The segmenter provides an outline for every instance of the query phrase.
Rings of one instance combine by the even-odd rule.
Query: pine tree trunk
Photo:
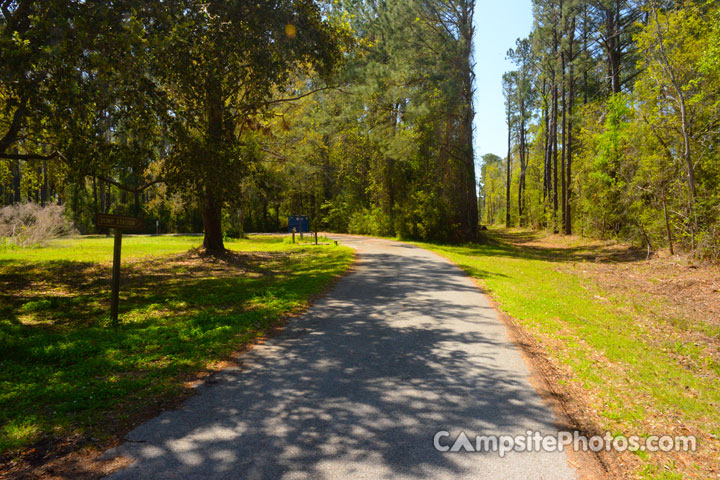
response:
[[[583,6],[583,28],[582,32],[583,46],[583,54],[587,55],[588,49],[588,25],[587,2]],[[588,101],[588,66],[587,62],[583,62],[583,105],[587,105]]]
[[[508,127],[508,134],[507,141],[508,149],[507,153],[506,170],[506,219],[505,224],[506,228],[510,228],[510,223],[511,213],[510,215],[511,203],[510,201],[511,195],[511,129],[512,128],[510,115],[508,112],[508,117],[507,121]]]
[[[606,47],[607,51],[609,86],[610,92],[614,94],[620,93],[621,89],[621,79],[620,72],[622,56],[620,37],[620,0],[615,0],[614,4],[605,10],[605,23],[607,39],[607,43]]]
[[[42,167],[42,178],[41,199],[41,203],[44,207],[48,200],[48,169],[47,160],[43,160]]]
[[[561,215],[563,230],[566,223],[567,187],[566,184],[566,177],[567,135],[567,88],[566,61],[565,52],[561,52],[562,92],[562,141],[561,170]]]
[[[552,170],[553,212],[552,220],[553,226],[553,231],[557,233],[558,192],[558,174],[557,170],[558,164],[558,143],[557,139],[558,133],[558,96],[557,73],[557,62],[553,68],[552,77],[552,109],[551,124],[552,124],[550,141],[552,150]],[[557,27],[553,28],[553,53],[557,57],[558,47],[558,42]]]
[[[521,114],[520,133],[520,175],[519,179],[518,202],[519,225],[524,226],[525,203],[524,201],[525,189],[526,161],[525,156],[526,156],[525,127],[524,110]]]
[[[13,203],[20,203],[21,199],[21,180],[20,161],[16,159],[13,164],[12,173],[13,199]]]
[[[473,98],[474,73],[472,63],[472,50],[474,31],[473,21],[475,4],[474,0],[464,0],[460,5],[459,32],[463,39],[462,75],[463,97],[463,147],[465,167],[464,177],[465,187],[465,208],[467,212],[466,221],[468,222],[467,229],[469,236],[468,240],[475,241],[478,237],[478,231],[479,217],[478,212],[477,185],[473,144],[473,121],[474,117]]]
[[[552,154],[551,156],[552,166],[552,179],[553,229],[557,233],[558,194],[558,143],[557,139],[558,117],[558,90],[557,85],[553,85],[553,101],[551,123],[552,124],[550,141]]]
[[[566,185],[567,191],[565,209],[565,221],[564,230],[567,235],[572,235],[572,219],[571,204],[572,190],[571,186],[572,172],[573,138],[573,108],[575,92],[575,84],[573,58],[573,48],[575,39],[574,36],[576,20],[573,16],[570,29],[569,48],[569,57],[570,61],[569,70],[569,90],[567,147],[567,163],[566,176],[567,174]]]
[[[546,80],[543,80],[543,85],[542,89],[544,101],[543,104],[543,113],[542,113],[544,125],[544,155],[543,178],[543,213],[545,213],[545,209],[547,205],[547,200],[549,196],[549,186],[550,182],[549,180],[550,176],[549,172],[550,160],[550,151],[549,144],[550,146],[549,123],[549,102],[547,102]]]

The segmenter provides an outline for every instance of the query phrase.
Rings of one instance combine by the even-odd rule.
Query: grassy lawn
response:
[[[54,240],[50,245],[42,247],[18,247],[11,244],[0,244],[0,261],[44,262],[55,261],[111,262],[113,253],[113,236],[88,235],[86,236]],[[123,235],[122,246],[122,254],[123,260],[137,259],[183,252],[201,245],[203,236],[193,235]],[[227,248],[245,251],[277,251],[285,248],[284,243],[292,243],[288,237],[252,236],[246,239],[229,239],[225,242]],[[307,235],[304,239],[309,242]]]
[[[531,232],[498,230],[488,232],[488,241],[481,245],[450,246],[418,244],[448,258],[479,280],[503,310],[542,345],[544,351],[559,368],[567,373],[567,381],[579,386],[587,394],[584,400],[595,415],[600,429],[627,435],[697,435],[698,453],[626,453],[624,460],[634,466],[637,475],[643,478],[716,478],[719,473],[720,435],[720,329],[719,322],[699,315],[691,321],[673,316],[672,298],[653,297],[628,289],[616,289],[589,273],[597,261],[609,264],[610,268],[625,269],[617,275],[652,275],[652,264],[616,251],[600,260],[595,259],[599,248],[581,241],[556,247],[521,245],[513,240],[533,240]]]
[[[351,248],[333,246],[292,245],[282,237],[254,237],[225,244],[234,252],[221,260],[204,258],[189,249],[202,243],[201,236],[124,236],[123,241],[123,266],[120,308],[121,324],[113,328],[108,320],[112,238],[96,236],[57,241],[46,247],[29,249],[2,247],[0,256],[0,452],[13,455],[38,442],[74,437],[102,442],[131,424],[132,420],[187,391],[187,383],[200,372],[216,365],[231,353],[268,332],[285,315],[301,310],[353,262]]]

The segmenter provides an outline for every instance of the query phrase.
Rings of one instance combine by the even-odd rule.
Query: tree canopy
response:
[[[718,4],[710,1],[664,2],[653,0],[533,0],[534,28],[506,52],[515,67],[503,77],[509,145],[504,159],[485,155],[477,182],[473,134],[473,2],[466,0],[327,1],[305,0],[174,2],[126,0],[103,2],[0,0],[0,197],[4,204],[24,201],[63,202],[81,232],[96,231],[91,218],[98,211],[142,214],[149,232],[158,221],[164,231],[205,231],[205,249],[223,252],[223,236],[285,229],[287,215],[308,214],[315,228],[443,241],[476,241],[479,221],[630,240],[652,249],[681,246],[703,255],[720,255],[720,161],[718,154],[720,83]]]
[[[477,233],[477,198],[472,140],[473,96],[472,35],[472,1],[404,0],[389,4],[372,2],[324,2],[301,0],[247,2],[140,2],[129,0],[106,5],[95,2],[3,2],[3,56],[13,56],[22,68],[8,66],[3,78],[3,110],[4,202],[25,199],[69,201],[75,221],[88,232],[93,212],[130,210],[161,218],[169,229],[196,229],[202,222],[207,250],[222,251],[224,231],[239,235],[245,229],[278,230],[287,214],[311,214],[317,226],[358,232],[442,239],[474,239]],[[24,69],[38,71],[33,85],[23,86],[11,77]],[[25,91],[43,92],[24,107]],[[31,27],[23,29],[17,21],[25,15]],[[52,162],[38,167],[37,160]],[[22,117],[14,127],[13,116]]]

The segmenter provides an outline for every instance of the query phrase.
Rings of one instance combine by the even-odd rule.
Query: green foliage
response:
[[[220,250],[224,236],[240,236],[246,231],[282,231],[287,214],[307,214],[317,226],[342,231],[350,229],[430,238],[442,229],[441,238],[472,239],[478,224],[472,144],[472,44],[474,3],[466,0],[404,0],[392,4],[304,2],[189,1],[167,2],[49,2],[11,2],[0,20],[3,62],[0,71],[0,153],[0,193],[3,204],[35,199],[39,203],[61,200],[81,232],[92,233],[95,213],[120,213],[146,217],[145,231],[206,231],[206,248]],[[56,36],[72,40],[57,43]]]
[[[185,191],[193,193],[202,205],[207,249],[221,249],[221,213],[223,206],[241,194],[245,182],[260,157],[256,140],[259,116],[264,113],[269,105],[283,100],[270,98],[274,94],[291,96],[294,92],[287,88],[292,73],[316,73],[320,78],[329,78],[331,72],[342,59],[344,44],[349,42],[348,30],[342,24],[327,17],[315,2],[248,3],[243,1],[215,2],[205,5],[190,1],[169,3],[166,10],[169,21],[175,26],[168,32],[162,32],[153,70],[172,100],[171,107],[175,121],[171,124],[172,147],[164,164],[165,176]]]
[[[646,246],[649,251],[677,246],[708,258],[718,258],[718,193],[720,189],[720,127],[720,71],[717,60],[719,6],[718,2],[599,2],[577,1],[560,3],[542,0],[534,1],[534,28],[527,40],[518,40],[516,49],[507,52],[518,68],[504,77],[511,136],[511,181],[501,188],[502,171],[493,167],[483,167],[480,184],[497,202],[482,201],[486,223],[499,223],[510,207],[510,219],[539,227],[578,231],[585,235],[617,238]],[[523,136],[522,88],[528,75],[533,101],[526,132]],[[498,198],[510,188],[510,205],[500,205]],[[589,47],[586,38],[604,38],[597,49]]]
[[[344,71],[345,86],[338,90],[331,89],[306,97],[290,106],[280,105],[274,111],[278,118],[270,122],[273,134],[266,138],[268,149],[278,154],[277,158],[267,158],[266,163],[272,166],[281,156],[288,163],[280,175],[284,186],[282,208],[290,214],[303,213],[315,217],[319,206],[324,228],[369,234],[412,236],[416,238],[467,238],[472,236],[476,202],[471,143],[468,139],[471,99],[464,89],[472,72],[455,67],[469,65],[468,35],[472,36],[471,20],[473,3],[462,0],[449,2],[404,0],[392,4],[354,3],[348,5],[350,26],[357,32],[359,48],[349,55]],[[259,214],[265,206],[261,189],[250,200]],[[305,92],[307,79],[299,76],[297,86]],[[436,28],[441,23],[446,29]]]
[[[506,206],[505,200],[506,196],[506,166],[502,158],[493,154],[487,154],[483,156],[483,163],[481,167],[480,193],[481,205],[481,218],[483,223],[491,225],[501,223],[505,220]]]
[[[342,61],[352,40],[344,17],[324,9],[319,3],[290,1],[250,3],[242,1],[198,3],[193,1],[163,2],[62,2],[53,0],[48,2],[4,2],[0,30],[0,157],[15,161],[13,176],[22,182],[10,201],[20,201],[25,191],[40,190],[31,161],[61,160],[66,167],[61,180],[73,184],[73,192],[63,192],[59,182],[52,182],[49,189],[71,199],[73,214],[80,225],[91,224],[92,213],[110,208],[98,208],[97,191],[93,191],[93,206],[88,210],[86,177],[92,177],[94,190],[99,179],[135,196],[134,214],[139,214],[141,193],[162,177],[170,196],[183,193],[185,202],[203,210],[211,249],[222,249],[221,211],[239,195],[260,157],[257,142],[259,124],[269,105],[298,94],[287,86],[292,75],[302,73],[314,76],[306,86],[319,87]]]
[[[632,112],[628,104],[628,98],[622,94],[615,94],[609,98],[605,112],[604,130],[597,135],[597,151],[590,176],[606,186],[622,185],[622,179],[618,176],[620,165],[625,153],[628,139],[628,125],[631,120],[630,116]]]
[[[452,236],[459,230],[459,226],[447,224],[447,219],[451,217],[448,212],[448,207],[441,195],[421,190],[413,193],[412,202],[402,211],[398,219],[398,224],[395,230],[401,238],[412,238],[431,241],[445,241],[458,240]]]
[[[378,207],[371,209],[364,209],[353,213],[348,222],[348,232],[354,234],[360,234],[380,236],[391,236],[393,233],[393,226],[388,222],[388,218]]]
[[[322,206],[324,216],[322,220],[323,224],[327,226],[329,230],[337,232],[349,232],[350,210],[349,204],[340,197],[338,197],[332,202],[325,202]]]
[[[629,187],[628,182],[635,163],[629,155],[633,153],[628,144],[630,138],[632,114],[628,97],[623,94],[615,94],[608,99],[605,105],[598,107],[605,118],[602,124],[583,130],[581,141],[592,142],[592,150],[588,150],[588,155],[595,155],[588,159],[587,169],[580,172],[580,181],[584,183],[584,193],[579,202],[582,213],[593,221],[582,223],[584,233],[603,237],[610,232],[616,236],[628,233],[622,230],[629,224],[628,215]]]

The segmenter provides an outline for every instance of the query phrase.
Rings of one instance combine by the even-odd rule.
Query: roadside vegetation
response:
[[[549,235],[520,229],[502,230],[491,229],[484,244],[457,246],[419,244],[450,259],[479,281],[520,330],[530,334],[550,363],[556,395],[575,400],[581,429],[592,432],[610,431],[615,435],[696,435],[698,440],[698,452],[649,453],[641,451],[623,454],[613,460],[641,478],[717,478],[720,449],[720,297],[720,272],[717,267],[696,263],[689,258],[675,256],[646,259],[646,253],[609,242],[592,241],[570,236]]]
[[[23,458],[30,447],[51,451],[59,441],[76,445],[103,444],[138,421],[177,401],[197,377],[221,365],[231,356],[281,324],[281,319],[302,309],[353,261],[351,249],[332,245],[291,245],[280,236],[255,236],[247,239],[227,241],[228,252],[221,257],[207,257],[198,249],[202,236],[127,236],[123,241],[123,266],[119,325],[111,326],[108,312],[112,250],[112,238],[95,236],[55,240],[45,247],[27,248],[8,246],[0,248],[0,396],[0,453],[7,466]]]
[[[566,234],[579,233],[586,237],[613,238],[642,245],[647,250],[692,251],[696,256],[716,261],[720,260],[720,159],[717,146],[720,142],[720,60],[720,3],[716,1],[661,2],[656,0],[579,0],[575,1],[533,0],[533,30],[507,52],[515,67],[502,77],[508,130],[506,158],[490,153],[483,156],[480,181],[481,223],[548,229]]]

